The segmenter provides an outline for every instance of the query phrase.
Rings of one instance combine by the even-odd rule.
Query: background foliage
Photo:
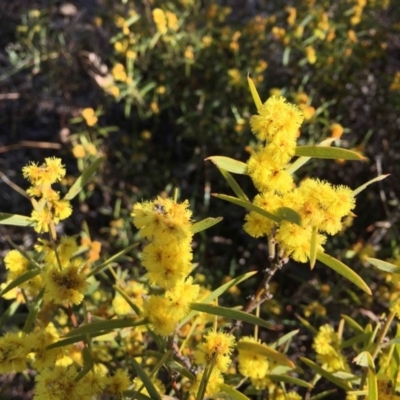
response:
[[[392,177],[373,188],[358,202],[351,228],[329,243],[329,252],[346,261],[367,280],[369,275],[374,292],[382,294],[374,304],[360,293],[337,284],[341,279],[317,267],[312,273],[304,266],[291,263],[275,277],[275,298],[266,304],[264,312],[281,319],[282,331],[299,326],[295,312],[322,323],[336,320],[343,307],[352,304],[358,314],[364,309],[379,315],[387,301],[385,280],[371,273],[362,256],[367,253],[386,258],[398,256],[398,178],[400,83],[400,12],[395,2],[343,0],[329,1],[296,0],[291,2],[273,1],[134,1],[84,0],[73,2],[8,1],[1,14],[0,57],[0,167],[1,211],[28,215],[31,207],[12,185],[26,187],[19,173],[27,161],[57,155],[67,162],[66,188],[97,155],[106,156],[101,172],[74,204],[75,215],[60,226],[63,233],[72,234],[88,225],[92,239],[102,241],[104,254],[112,254],[133,242],[136,234],[127,218],[133,202],[152,198],[161,193],[172,195],[175,187],[179,187],[181,199],[189,199],[196,221],[208,216],[224,216],[224,222],[195,238],[198,272],[207,274],[210,287],[240,273],[263,268],[267,247],[246,236],[241,227],[244,213],[241,209],[212,198],[209,193],[227,191],[223,181],[206,157],[219,154],[246,161],[252,140],[247,119],[255,112],[245,77],[250,73],[264,101],[271,93],[280,93],[303,108],[307,121],[302,128],[302,144],[318,142],[331,135],[338,123],[344,128],[343,147],[358,149],[369,158],[365,163],[320,162],[311,164],[301,174],[317,176],[355,188],[380,173],[391,173]],[[29,246],[33,239],[31,232],[1,227],[3,251],[9,248],[5,235],[20,245]],[[310,310],[310,304],[319,297],[327,315]],[[165,21],[153,17],[152,10],[159,7],[163,10]],[[241,182],[247,193],[255,193],[248,180]],[[252,291],[251,286],[244,284],[242,298]],[[296,351],[300,356],[305,350],[300,342]],[[310,340],[304,334],[304,345]]]

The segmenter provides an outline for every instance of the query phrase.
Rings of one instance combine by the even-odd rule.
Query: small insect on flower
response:
[[[158,203],[155,203],[154,207],[155,211],[159,213],[160,214],[166,215],[167,213],[166,209],[165,208],[162,204]]]

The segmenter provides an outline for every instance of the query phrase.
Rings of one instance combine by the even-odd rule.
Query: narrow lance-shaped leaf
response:
[[[129,305],[135,313],[139,316],[141,315],[141,311],[139,308],[132,300],[129,296],[123,289],[116,285],[113,285],[113,287]]]
[[[143,383],[144,386],[147,390],[151,399],[156,400],[161,400],[161,397],[153,383],[146,373],[145,371],[140,365],[134,358],[131,358],[131,361],[138,375],[138,376]]]
[[[75,378],[74,381],[78,381],[81,379],[88,373],[92,370],[93,364],[93,359],[91,353],[87,347],[84,347],[82,351],[83,361],[83,368],[79,372]]]
[[[377,376],[373,368],[368,368],[367,380],[368,390],[368,400],[377,400],[379,399],[378,394],[378,389]]]
[[[282,345],[286,343],[290,340],[296,335],[298,334],[299,330],[300,329],[296,329],[296,330],[289,332],[278,339],[274,342],[269,345],[270,348],[276,349],[277,347]]]
[[[248,83],[251,93],[252,97],[257,109],[257,111],[259,111],[262,105],[262,102],[257,90],[252,80],[248,74],[247,79]]]
[[[29,226],[33,224],[33,221],[29,218],[31,217],[16,214],[2,213],[0,213],[0,224],[2,225],[23,226]]]
[[[391,273],[395,273],[400,274],[400,267],[388,262],[383,261],[378,259],[372,258],[367,258],[367,261],[379,269],[385,272]]]
[[[356,273],[343,263],[335,258],[328,255],[328,254],[317,251],[317,259],[324,264],[343,276],[368,294],[370,295],[372,294],[371,290],[362,278]]]
[[[278,207],[274,212],[274,214],[278,216],[281,220],[287,221],[295,224],[301,226],[302,222],[301,215],[294,210],[288,207]]]
[[[96,171],[101,163],[104,159],[104,157],[100,157],[95,160],[90,166],[86,168],[80,176],[71,187],[67,193],[64,198],[64,200],[71,200],[78,195],[85,185]]]
[[[227,282],[216,289],[205,298],[202,300],[202,304],[206,304],[210,303],[220,296],[232,287],[237,285],[242,282],[248,279],[257,273],[257,271],[251,271]],[[192,310],[179,324],[180,327],[184,325],[199,312]]]
[[[190,307],[193,311],[194,310],[231,319],[241,321],[247,322],[252,324],[262,326],[266,328],[274,330],[276,326],[264,320],[249,313],[224,307],[200,303],[192,303]]]
[[[200,382],[198,391],[196,395],[196,400],[203,400],[205,397],[206,389],[212,373],[212,371],[215,365],[216,358],[216,354],[215,353],[213,358],[212,358],[211,362],[207,363],[205,368],[203,372],[202,378]]]
[[[311,240],[310,251],[310,268],[312,271],[315,265],[317,253],[317,229],[314,227],[312,230]]]
[[[127,253],[140,244],[138,243],[134,243],[116,254],[115,254],[99,265],[98,265],[92,270],[87,274],[87,278],[98,273],[111,263],[117,260],[118,258]]]
[[[353,362],[358,365],[363,367],[375,369],[375,365],[371,355],[368,351],[363,351],[355,357],[354,356]]]
[[[367,159],[364,156],[357,152],[341,148],[334,147],[318,146],[313,146],[297,146],[295,154],[297,156],[303,156],[315,158],[328,159],[334,159],[357,160],[363,160]]]
[[[361,325],[358,324],[354,319],[347,315],[343,314],[341,314],[341,318],[343,318],[356,332],[360,333],[364,333],[364,330]]]
[[[300,386],[308,388],[312,388],[314,386],[313,385],[305,381],[298,378],[292,377],[288,375],[282,375],[268,374],[265,376],[274,381],[288,383],[293,385]]]
[[[281,218],[273,214],[266,211],[260,207],[257,206],[248,201],[245,201],[241,199],[235,197],[222,194],[213,194],[213,196],[240,206],[250,211],[253,211],[258,213],[263,216],[268,218],[277,223],[281,222]]]
[[[221,168],[229,172],[237,174],[247,174],[247,164],[243,162],[227,157],[223,156],[222,156],[210,156],[212,157],[208,157],[204,160],[209,160],[215,164],[218,168]]]
[[[304,157],[300,157],[295,161],[286,169],[289,174],[293,174],[295,172],[304,165],[312,158],[310,157],[306,157],[302,156]],[[336,140],[333,138],[328,138],[318,144],[318,146],[329,146]]]
[[[331,390],[324,391],[315,395],[309,398],[311,399],[308,400],[320,400],[324,399],[329,396],[337,392],[337,389],[329,389]]]
[[[248,397],[234,388],[224,383],[220,386],[220,390],[225,393],[227,394],[229,399],[238,400],[250,400]]]
[[[313,327],[309,321],[301,317],[300,315],[296,314],[295,314],[297,319],[311,332],[315,335],[319,332],[318,331],[314,326]]]
[[[373,183],[380,181],[391,175],[389,174],[385,174],[387,175],[381,175],[365,183],[354,190],[353,191],[354,196],[356,196],[368,186]]]
[[[111,331],[115,329],[144,325],[149,322],[144,319],[139,321],[129,318],[124,318],[120,319],[117,319],[101,321],[96,321],[89,324],[83,325],[77,328],[76,328],[65,334],[65,337],[69,337],[84,334],[89,334],[106,333],[107,331]]]
[[[239,185],[233,177],[229,172],[221,168],[218,168],[230,187],[236,195],[239,198],[245,201],[249,201],[248,197],[246,195]]]
[[[351,388],[348,383],[339,378],[336,377],[331,373],[327,371],[312,361],[304,357],[300,357],[300,360],[319,375],[327,379],[339,387],[347,391],[347,390],[351,390]]]
[[[259,343],[245,342],[238,342],[237,349],[261,355],[273,360],[278,364],[287,366],[291,368],[296,368],[293,362],[283,354],[272,348],[264,344]]]
[[[283,54],[282,61],[283,66],[288,66],[290,57],[291,48],[289,46],[285,46],[285,47]]]
[[[191,227],[191,231],[193,234],[198,233],[207,229],[215,225],[224,219],[222,218],[224,217],[219,217],[215,218],[209,217],[197,222],[193,223]]]
[[[45,288],[42,288],[38,295],[36,297],[34,301],[29,308],[29,314],[25,322],[24,326],[22,330],[25,333],[29,333],[33,330],[35,322],[36,322],[37,313],[39,312],[45,290]]]
[[[2,296],[11,290],[22,285],[24,283],[32,279],[41,273],[41,270],[37,269],[33,270],[29,270],[22,274],[12,281],[0,292],[0,296]]]

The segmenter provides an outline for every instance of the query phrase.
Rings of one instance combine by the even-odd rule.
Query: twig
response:
[[[56,149],[61,149],[62,145],[60,143],[48,142],[25,141],[23,141],[19,142],[19,143],[6,146],[0,147],[0,154],[3,153],[13,150],[16,150],[23,147],[41,148]]]

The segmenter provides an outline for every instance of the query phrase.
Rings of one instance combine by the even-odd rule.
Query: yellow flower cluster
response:
[[[264,356],[260,354],[250,351],[239,349],[238,360],[240,373],[244,376],[250,378],[253,385],[256,389],[264,389],[272,382],[266,377],[269,372],[269,363],[268,359]],[[249,336],[245,336],[240,339],[239,343],[260,343],[260,340]]]
[[[191,260],[192,260],[191,243],[193,234],[191,228],[191,212],[188,208],[188,201],[179,204],[170,199],[159,197],[154,201],[134,204],[132,213],[134,224],[140,231],[141,236],[149,240],[143,251],[142,265],[147,269],[150,283],[158,286],[165,290],[164,294],[149,296],[144,303],[144,316],[148,318],[156,333],[166,336],[172,334],[175,330],[179,321],[183,319],[189,311],[189,305],[196,300],[199,294],[199,286],[194,284],[191,278],[187,278],[192,269]]]
[[[355,206],[354,194],[347,186],[339,186],[333,187],[330,183],[314,179],[305,179],[297,188],[287,168],[288,163],[295,153],[299,127],[303,121],[303,114],[297,106],[288,103],[283,97],[273,96],[259,107],[258,115],[253,115],[250,120],[251,129],[260,140],[266,142],[254,149],[247,163],[247,171],[260,193],[254,199],[253,204],[273,214],[279,207],[289,207],[298,213],[302,219],[301,226],[284,220],[279,224],[253,211],[246,216],[244,228],[250,235],[255,237],[268,236],[274,233],[277,243],[286,256],[291,256],[295,261],[306,262],[310,254],[311,238],[313,231],[317,231],[316,240],[317,251],[322,251],[326,238],[322,233],[333,235],[340,231],[342,227],[342,218],[348,215]]]
[[[168,33],[167,32],[169,28],[173,31],[177,31],[179,27],[178,19],[175,13],[169,11],[165,12],[161,9],[159,8],[155,8],[152,12],[153,20],[156,26],[158,31],[162,34]]]
[[[317,361],[321,364],[323,368],[330,372],[343,371],[350,371],[345,358],[340,352],[340,347],[341,341],[338,336],[338,335],[333,329],[331,325],[326,324],[320,327],[318,332],[314,339],[313,343],[313,347],[317,354]]]
[[[231,360],[231,356],[235,343],[235,339],[233,335],[228,333],[218,332],[213,330],[206,333],[203,338],[203,342],[199,345],[195,354],[195,359],[197,364],[202,366],[204,370],[196,375],[196,380],[190,388],[190,392],[195,396],[198,391],[204,372],[208,366],[213,365],[213,368],[210,376],[205,394],[206,397],[215,396],[220,392],[220,386],[225,381],[222,374],[228,370]]]
[[[65,175],[66,171],[59,158],[52,157],[45,159],[45,163],[40,166],[35,163],[31,163],[23,168],[23,176],[29,180],[32,185],[27,191],[28,195],[31,196],[34,209],[31,216],[35,231],[39,233],[50,231],[55,238],[55,230],[54,225],[60,221],[69,217],[72,213],[72,209],[68,200],[61,200],[58,192],[52,189],[51,185],[60,181]],[[34,197],[40,197],[39,201],[35,200]]]

